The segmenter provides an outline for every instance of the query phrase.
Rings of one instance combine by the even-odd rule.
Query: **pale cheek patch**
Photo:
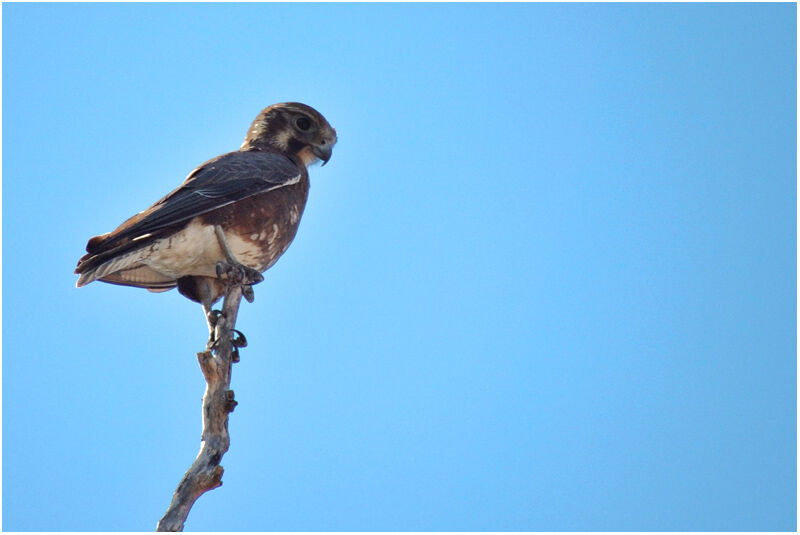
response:
[[[274,145],[285,151],[288,149],[289,140],[291,139],[292,135],[291,131],[285,130],[287,131],[282,131],[275,135],[272,139]]]

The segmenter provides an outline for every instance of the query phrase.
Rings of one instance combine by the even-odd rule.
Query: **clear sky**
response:
[[[177,186],[198,163],[238,147],[254,115],[271,103],[296,99],[316,107],[338,129],[339,143],[328,166],[313,168],[310,198],[296,241],[240,310],[239,327],[250,341],[232,375],[238,406],[231,417],[232,447],[224,459],[224,486],[199,498],[186,530],[795,530],[796,522],[796,5],[792,4],[445,4],[241,4],[3,4],[3,351],[3,530],[153,530],[199,446],[203,378],[195,358],[207,338],[200,307],[174,292],[160,294],[99,283],[77,290],[72,271],[89,237],[112,229]]]

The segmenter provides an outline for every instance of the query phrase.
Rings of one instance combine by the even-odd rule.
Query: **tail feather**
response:
[[[178,284],[175,278],[160,272],[142,262],[143,258],[146,254],[144,250],[139,250],[110,259],[97,265],[91,266],[97,262],[96,256],[90,254],[81,259],[76,270],[80,276],[75,287],[82,287],[96,280],[113,284],[140,287],[156,291],[163,291],[174,287]]]

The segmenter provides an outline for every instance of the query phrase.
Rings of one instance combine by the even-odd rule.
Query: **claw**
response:
[[[244,266],[247,271],[248,277],[251,285],[259,283],[263,281],[264,277],[262,273],[254,269]]]
[[[214,310],[210,309],[210,306],[204,305],[204,309],[206,313],[206,318],[209,329],[209,338],[206,345],[206,349],[210,351],[215,348],[217,341],[215,335],[215,328],[221,317],[224,317],[224,313],[219,310]]]
[[[243,297],[248,301],[246,302],[253,303],[254,301],[254,293],[253,289],[251,285],[246,285],[242,287],[242,293]]]
[[[234,364],[240,361],[239,348],[243,348],[247,346],[247,342],[246,338],[242,332],[236,329],[233,329],[231,343],[232,347],[231,360]]]
[[[247,341],[245,335],[240,331],[236,329],[233,329],[233,335],[231,342],[233,346],[239,348],[247,347]]]
[[[227,280],[230,285],[250,285],[258,283],[264,280],[263,276],[259,271],[244,265],[237,263],[234,264],[220,261],[215,265],[215,270],[219,279]]]
[[[208,315],[208,321],[211,326],[216,326],[217,322],[218,322],[220,317],[224,317],[224,313],[220,310],[211,310]]]

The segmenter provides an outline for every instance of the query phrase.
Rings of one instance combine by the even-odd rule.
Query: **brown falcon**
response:
[[[254,283],[263,279],[260,273],[271,267],[286,250],[295,236],[307,199],[309,188],[308,166],[317,161],[328,162],[337,139],[336,132],[322,115],[307,105],[291,102],[273,105],[263,110],[252,123],[239,150],[213,158],[190,173],[182,185],[148,208],[128,219],[112,232],[91,238],[86,247],[87,253],[79,260],[75,273],[80,275],[76,285],[80,287],[96,280],[115,284],[145,288],[156,293],[177,287],[181,294],[202,304],[207,314],[226,289],[225,277],[238,270],[239,278]],[[245,297],[252,301],[252,290],[245,286]]]

